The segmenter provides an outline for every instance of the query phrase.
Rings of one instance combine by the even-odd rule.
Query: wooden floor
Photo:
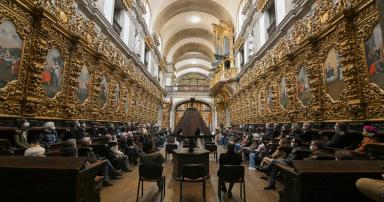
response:
[[[104,187],[101,192],[101,196],[102,202],[135,202],[136,200],[137,187],[138,183],[138,168],[136,165],[133,172],[124,174],[122,179],[114,181],[114,185],[109,187]],[[270,190],[267,191],[262,188],[267,185],[267,181],[260,179],[261,173],[257,171],[249,171],[247,163],[245,163],[246,170],[245,174],[246,186],[246,198],[248,202],[278,202],[278,191]],[[179,183],[172,178],[172,158],[169,156],[168,160],[165,165],[164,174],[166,177],[166,193],[163,201],[170,202],[175,202],[179,201]],[[210,170],[211,178],[206,181],[206,196],[207,202],[214,202],[219,201],[217,194],[217,176],[216,174],[218,166],[215,161],[212,153],[210,156]],[[183,201],[188,202],[198,202],[203,201],[202,196],[202,183],[183,183]],[[160,193],[158,190],[156,183],[144,182],[144,195],[139,197],[139,202],[147,202],[160,201]],[[226,195],[222,194],[222,201],[230,201],[234,202],[241,201],[239,189],[239,184],[235,184],[232,192],[234,197],[228,199]],[[279,184],[277,184],[277,189],[279,190],[283,187]],[[218,148],[222,151],[224,149]]]

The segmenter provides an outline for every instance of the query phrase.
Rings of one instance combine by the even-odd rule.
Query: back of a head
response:
[[[153,142],[149,141],[147,143],[146,141],[143,145],[143,152],[146,153],[152,153],[153,151]]]
[[[234,153],[235,151],[235,143],[233,142],[229,142],[227,145],[227,152],[230,153]]]

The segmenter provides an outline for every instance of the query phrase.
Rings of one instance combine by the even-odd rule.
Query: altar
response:
[[[187,164],[203,164],[205,168],[205,175],[209,177],[209,151],[204,149],[195,148],[194,152],[193,153],[189,152],[187,148],[184,148],[180,149],[174,150],[173,159],[173,174],[172,172],[173,177],[177,180],[179,180],[181,175],[182,165]]]

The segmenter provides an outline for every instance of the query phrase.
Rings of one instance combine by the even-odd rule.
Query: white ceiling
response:
[[[241,0],[147,0],[151,11],[151,27],[161,36],[163,48],[162,52],[168,62],[174,62],[175,56],[182,57],[188,55],[188,59],[181,60],[177,66],[182,68],[176,72],[176,77],[192,72],[198,72],[207,75],[210,73],[206,70],[212,68],[211,63],[214,61],[208,61],[200,58],[205,57],[208,59],[212,59],[215,49],[212,38],[206,35],[212,36],[212,22],[217,24],[222,20],[231,23],[234,29]],[[183,33],[190,30],[195,30],[196,33],[177,35],[177,33]],[[203,33],[198,30],[208,30]],[[207,69],[198,67],[207,67]]]

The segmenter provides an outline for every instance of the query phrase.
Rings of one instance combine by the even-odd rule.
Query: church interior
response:
[[[163,201],[216,202],[220,201],[295,202],[384,202],[384,0],[0,0],[0,201],[11,202],[57,201],[61,202],[142,202]]]

